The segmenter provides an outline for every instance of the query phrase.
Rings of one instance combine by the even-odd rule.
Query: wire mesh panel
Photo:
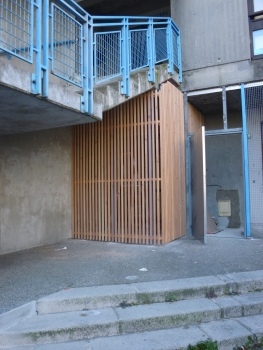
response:
[[[173,58],[174,64],[178,69],[179,67],[178,50],[178,36],[176,32],[174,31],[176,30],[172,30],[172,34],[173,48]]]
[[[146,67],[148,64],[148,60],[147,39],[147,30],[131,30],[130,33],[130,50],[131,66],[131,70],[134,70],[140,68]]]
[[[251,86],[245,89],[246,93],[247,124],[248,134],[249,177],[250,185],[250,196],[251,232],[252,236],[258,234],[263,235],[263,164],[262,157],[263,139],[262,134],[263,110],[263,86],[248,85]]]
[[[158,29],[159,28],[155,29],[155,49],[156,59],[156,63],[166,60],[168,59],[167,43],[166,28],[162,28]]]
[[[52,43],[53,41],[52,50],[52,73],[69,82],[78,86],[82,87],[83,83],[83,71],[82,34],[82,24],[77,21],[68,14],[52,3],[52,16],[53,20],[52,25]]]
[[[95,34],[95,78],[95,82],[100,82],[117,76],[121,74],[121,31],[116,32],[98,33]]]
[[[33,0],[0,0],[0,48],[4,51],[8,52],[28,62],[32,63],[33,41]]]

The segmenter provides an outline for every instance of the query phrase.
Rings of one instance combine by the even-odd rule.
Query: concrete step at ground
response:
[[[242,293],[257,290],[263,290],[263,271],[257,271],[248,273],[236,273],[214,277],[210,276],[184,279],[138,283],[106,286],[101,286],[63,290],[40,299],[37,302],[37,313],[42,314],[63,312],[78,311],[86,309],[91,309],[109,307],[116,307],[127,304],[141,304],[157,302],[172,301],[195,298],[202,298],[208,296],[213,297],[214,295],[219,296],[235,293]]]
[[[187,326],[198,323],[197,324],[250,315],[263,314],[263,292],[252,292],[241,295],[231,296],[225,296],[218,298],[211,299],[205,298],[198,298],[174,302],[156,303],[126,307],[107,308],[52,314],[36,315],[4,330],[0,334],[0,343],[3,346],[13,346],[35,344],[41,344],[55,342],[64,342],[77,340],[111,336],[155,330],[166,329],[182,326]]]
[[[245,344],[248,336],[261,338],[263,335],[263,315],[257,315],[255,316],[242,317],[229,320],[224,320],[214,321],[207,323],[203,323],[199,325],[191,325],[188,327],[180,327],[168,329],[121,335],[109,337],[95,338],[94,339],[50,344],[36,345],[33,349],[38,350],[102,350],[102,349],[113,350],[186,350],[189,344],[194,345],[201,341],[205,341],[209,339],[218,342],[219,350],[231,350],[236,346],[240,346]],[[31,346],[13,348],[13,350],[33,350]]]

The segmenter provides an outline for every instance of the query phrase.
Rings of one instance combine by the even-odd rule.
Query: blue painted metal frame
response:
[[[71,84],[81,87],[83,87],[83,28],[82,24],[76,20],[66,12],[56,5],[57,4],[52,3],[51,9],[52,19],[52,23],[51,27],[52,37],[51,53],[52,61],[51,67],[53,74],[70,83]],[[65,28],[62,35],[55,26],[60,24],[63,30],[64,25],[55,21],[55,12],[56,10],[61,12],[63,16],[63,19],[68,18],[74,24],[79,27],[80,34],[80,38],[74,40],[65,38],[67,40],[60,42],[54,42],[54,32],[56,31],[59,36],[65,36]],[[59,52],[59,55],[62,56],[61,60],[58,60],[59,68],[55,66],[56,60],[54,53],[55,48],[59,48],[61,46],[67,46],[70,51],[70,45],[75,44],[76,46],[79,40],[80,42],[79,46],[80,48],[80,63],[77,62],[76,60],[70,59],[70,53],[65,54],[65,50]],[[66,75],[70,77],[70,73],[64,70],[70,68],[73,71],[77,69],[70,65],[70,62],[76,66],[77,63],[81,65],[79,70],[80,78],[78,83],[72,79],[66,77]],[[65,59],[63,62],[63,58]],[[76,58],[76,51],[75,56]]]
[[[249,171],[248,150],[247,125],[246,105],[246,101],[245,90],[244,84],[241,84],[241,93],[242,111],[242,115],[243,131],[242,135],[243,151],[243,162],[244,184],[244,188],[245,210],[245,221],[244,225],[245,237],[247,238],[251,236],[250,229],[250,196],[249,175]]]
[[[121,43],[121,31],[113,31],[111,32],[101,32],[95,33],[94,48],[94,80],[96,84],[109,80],[116,77],[121,76]],[[112,59],[107,53],[107,51],[111,53]],[[102,44],[104,41],[105,45],[103,47]],[[119,45],[117,44],[119,40]]]
[[[36,0],[34,4],[34,6],[36,9],[36,13],[35,17],[36,19],[35,38],[36,44],[34,48],[35,56],[35,73],[32,74],[31,79],[31,90],[32,94],[39,95],[41,95],[42,91],[41,85],[42,73],[41,61],[42,61],[41,55],[42,45],[42,1],[40,0]]]
[[[33,43],[34,21],[34,0],[27,0],[26,5],[28,2],[30,9],[30,13],[28,23],[30,28],[27,32],[21,23],[25,24],[27,22],[26,18],[23,18],[21,13],[23,8],[22,9],[22,4],[17,4],[17,7],[20,7],[20,12],[19,14],[13,11],[12,10],[12,2],[14,5],[16,1],[10,2],[10,10],[8,7],[4,7],[3,3],[0,4],[0,11],[3,17],[4,8],[6,11],[6,18],[2,17],[1,19],[2,23],[0,34],[0,52],[7,52],[12,55],[17,57],[29,63],[33,63]],[[23,41],[23,47],[14,47],[13,49],[9,49],[5,46],[13,46],[7,42],[9,38],[12,42],[12,38],[19,41]],[[19,31],[22,31],[30,36],[30,39],[27,46],[25,46],[25,42],[27,44],[18,34]],[[5,22],[9,23],[8,31],[6,29],[6,43],[2,39],[2,33],[3,27]],[[24,57],[23,53],[28,52],[29,58]],[[11,19],[7,19],[8,15],[15,17]],[[17,24],[17,16],[19,19],[21,25]]]
[[[149,51],[147,37],[148,39],[148,30],[146,29],[138,30],[140,29],[137,29],[133,30],[129,30],[129,43],[130,41],[129,49],[130,71],[135,71],[135,70],[147,67],[149,63],[148,52]],[[135,41],[133,44],[133,36],[137,37],[137,41],[138,39],[139,34],[142,34],[145,33],[146,55],[147,56],[143,55],[143,47],[141,46],[142,42],[140,40],[140,45],[136,45]],[[135,51],[133,48],[134,46],[136,49]],[[140,36],[143,37],[143,35]]]
[[[148,81],[155,83],[155,64],[168,61],[168,70],[170,74],[174,74],[175,68],[178,72],[179,76],[179,81],[182,81],[181,46],[180,41],[180,31],[170,17],[150,17],[132,16],[128,17],[114,16],[91,16],[80,6],[73,0],[56,0],[56,5],[50,0],[27,0],[30,5],[30,46],[9,51],[4,45],[0,46],[0,51],[9,53],[35,65],[35,71],[32,75],[31,90],[33,94],[48,98],[49,92],[49,77],[50,71],[54,73],[62,79],[83,89],[83,93],[81,97],[81,112],[91,114],[93,114],[93,93],[94,83],[98,84],[103,81],[112,79],[114,74],[104,79],[97,80],[96,63],[98,53],[94,39],[98,33],[94,35],[93,28],[99,27],[103,34],[112,33],[118,29],[121,34],[120,55],[120,73],[114,76],[120,75],[122,77],[121,84],[121,94],[128,96],[130,95],[130,73],[136,69],[148,67]],[[74,22],[80,24],[82,32],[80,36],[81,43],[76,50],[76,54],[82,56],[78,61],[76,57],[76,66],[81,66],[81,80],[77,82],[67,78],[64,74],[58,74],[54,72],[54,53],[55,47],[65,45],[65,43],[74,42],[70,37],[65,40],[54,42],[54,35],[52,27],[50,31],[50,21],[54,25],[53,9],[50,14],[50,4],[52,9],[57,8]],[[146,52],[141,50],[139,41],[132,44],[131,33],[140,32],[147,32],[147,63],[145,58]],[[157,30],[165,30],[166,42],[159,45],[159,50],[163,50],[156,60],[156,46],[158,43]],[[30,60],[16,54],[18,50],[22,51],[30,51]],[[132,63],[132,58],[138,54],[142,56],[135,63]],[[176,45],[173,45],[173,36],[176,37]],[[68,67],[74,72],[75,67]],[[165,50],[161,47],[165,45]],[[74,63],[74,53],[72,61]],[[109,49],[109,55],[112,54]]]

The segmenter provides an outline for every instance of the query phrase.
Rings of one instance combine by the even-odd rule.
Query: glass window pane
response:
[[[262,11],[263,9],[263,0],[254,0],[254,12]]]
[[[259,55],[263,54],[263,29],[259,29],[261,30],[254,31],[253,34],[253,39],[254,55]]]

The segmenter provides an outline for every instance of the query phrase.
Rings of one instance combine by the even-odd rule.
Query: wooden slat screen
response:
[[[166,82],[159,93],[151,91],[137,97],[111,110],[104,113],[102,122],[76,126],[73,129],[73,145],[72,224],[73,238],[143,244],[164,244],[185,234],[185,174],[184,143],[183,100],[182,93],[171,84]]]

